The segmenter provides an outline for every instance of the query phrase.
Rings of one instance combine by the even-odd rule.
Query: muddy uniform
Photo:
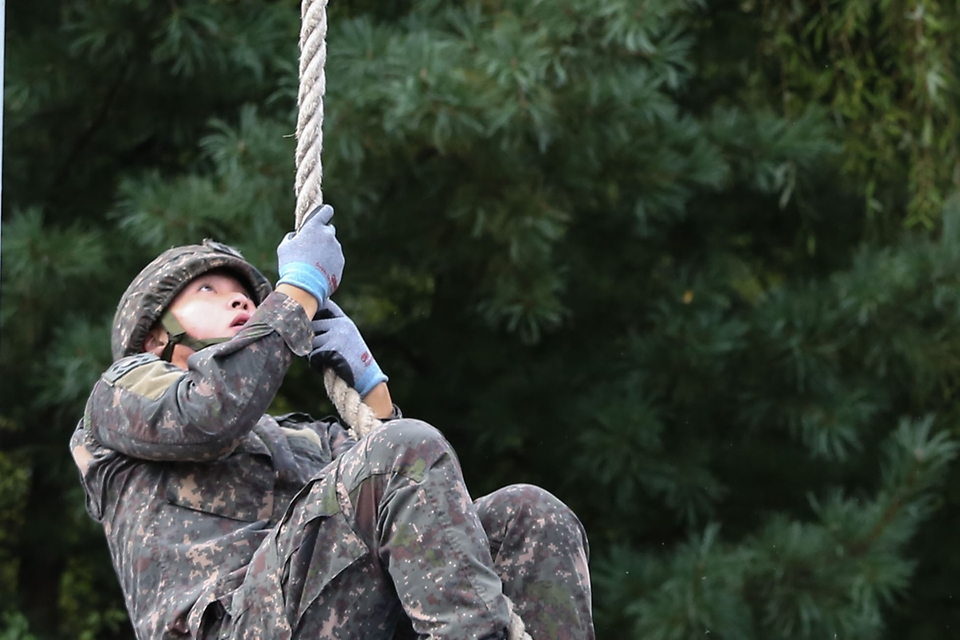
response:
[[[187,372],[147,353],[119,359],[96,383],[70,446],[85,486],[88,512],[102,524],[138,638],[288,638],[389,639],[405,613],[417,633],[438,638],[475,639],[507,626],[509,615],[503,593],[511,598],[535,640],[593,638],[585,533],[575,515],[551,494],[530,485],[511,486],[473,502],[466,491],[454,452],[437,430],[422,422],[397,417],[356,444],[336,421],[314,421],[304,414],[264,416],[294,356],[310,350],[311,327],[299,304],[279,293],[270,293],[237,337],[191,355]]]

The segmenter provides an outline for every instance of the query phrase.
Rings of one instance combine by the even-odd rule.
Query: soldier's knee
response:
[[[454,457],[451,446],[439,430],[425,422],[412,419],[401,419],[391,421],[368,436],[370,453],[373,457],[389,459],[396,467],[423,469],[428,468],[444,457]]]
[[[439,444],[443,446],[450,446],[441,432],[430,424],[419,420],[404,418],[388,422],[381,433],[381,438],[387,443],[395,447],[406,447],[433,446]]]
[[[552,537],[560,536],[568,539],[572,543],[587,547],[586,535],[581,522],[571,508],[550,492],[538,486],[527,484],[516,484],[504,488],[494,494],[500,503],[499,508],[494,507],[534,535],[541,533]]]
[[[558,514],[564,517],[576,517],[568,506],[550,492],[536,485],[524,484],[517,484],[506,488],[513,494],[517,496],[522,507],[536,517],[549,514]]]

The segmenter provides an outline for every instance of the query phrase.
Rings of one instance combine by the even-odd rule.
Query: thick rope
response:
[[[307,213],[323,202],[322,195],[322,130],[324,111],[326,40],[327,25],[326,10],[327,0],[303,0],[301,11],[300,55],[299,76],[295,191],[297,196],[296,213],[296,228],[300,227]]]
[[[515,610],[515,606],[511,600],[505,596],[510,614],[510,625],[508,629],[508,640],[532,640],[531,636],[526,632],[524,623],[518,614]]]
[[[307,213],[322,202],[322,130],[324,111],[326,40],[327,25],[326,10],[327,0],[303,0],[301,10],[300,56],[299,77],[295,191],[297,199],[295,228],[299,229]],[[324,375],[327,393],[341,417],[359,439],[381,424],[370,407],[363,403],[358,393],[329,370]]]
[[[354,436],[359,439],[368,433],[373,428],[381,424],[375,415],[371,407],[364,403],[357,392],[331,370],[324,370],[324,382],[328,396],[333,403],[342,419],[349,427]]]

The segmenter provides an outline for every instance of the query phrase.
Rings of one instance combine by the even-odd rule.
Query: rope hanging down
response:
[[[326,34],[327,30],[326,0],[303,0],[301,17],[299,78],[295,192],[297,197],[296,210],[296,229],[300,228],[307,213],[322,203],[322,129],[324,113],[323,100],[325,89]]]
[[[326,42],[327,23],[326,14],[327,0],[303,0],[301,15],[300,51],[296,161],[296,228],[300,228],[307,213],[322,203],[322,129],[324,110]],[[327,370],[323,376],[327,393],[339,414],[358,437],[362,437],[380,424],[372,409],[361,401],[359,394],[331,371]]]
[[[322,203],[322,148],[323,98],[325,91],[325,73],[327,18],[326,12],[327,0],[302,0],[301,14],[300,50],[296,163],[296,228],[299,229],[307,213]],[[331,371],[324,372],[324,381],[327,393],[341,417],[359,438],[381,424],[369,406],[362,402],[359,394]],[[509,640],[532,640],[525,630],[522,620],[515,611],[513,603],[507,598],[510,615]]]

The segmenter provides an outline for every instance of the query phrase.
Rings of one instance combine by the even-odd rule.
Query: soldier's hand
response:
[[[375,387],[388,379],[370,352],[354,322],[331,300],[327,300],[318,312],[313,323],[314,336],[312,344],[312,350],[308,357],[311,368],[319,372],[329,368],[359,393],[361,397],[365,396]]]
[[[321,306],[338,287],[344,267],[344,258],[340,244],[335,236],[335,227],[329,223],[335,211],[328,205],[322,205],[311,212],[298,231],[289,233],[283,239],[277,247],[279,279],[278,284],[288,284],[299,288],[313,295]]]

